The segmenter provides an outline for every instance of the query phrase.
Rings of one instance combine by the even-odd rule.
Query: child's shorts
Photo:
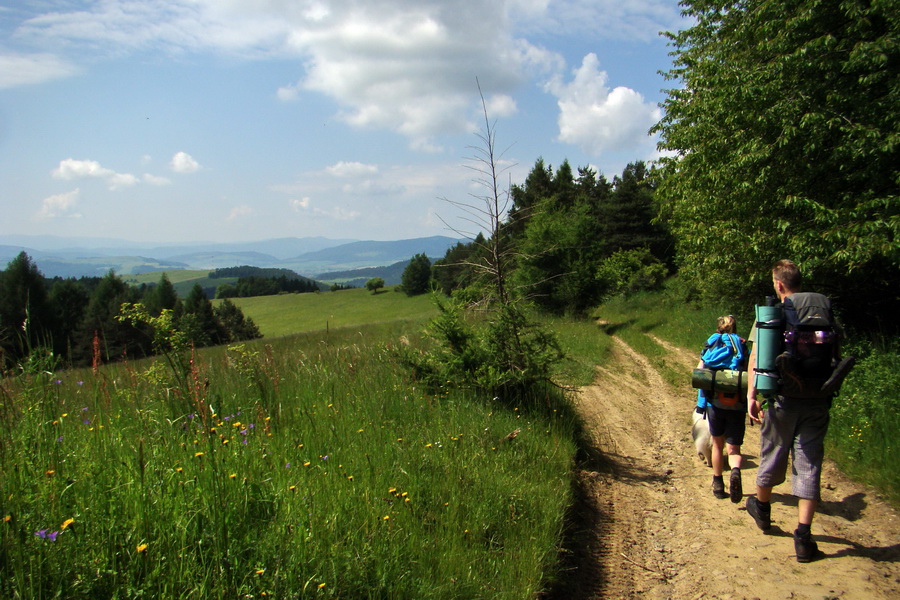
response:
[[[747,414],[745,410],[732,410],[719,408],[715,406],[709,406],[707,414],[709,421],[710,434],[716,437],[724,435],[726,443],[740,447],[743,443],[745,431],[745,426]]]

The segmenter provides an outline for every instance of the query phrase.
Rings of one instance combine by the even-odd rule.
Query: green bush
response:
[[[526,396],[537,386],[549,382],[555,366],[562,358],[561,348],[553,335],[528,319],[522,308],[516,304],[496,305],[487,317],[475,319],[457,304],[437,301],[440,314],[428,324],[426,331],[435,344],[429,349],[416,349],[405,347],[400,350],[401,361],[411,369],[416,379],[435,390],[451,388],[474,389],[509,400]]]
[[[620,294],[632,294],[639,291],[654,290],[660,288],[667,275],[667,270],[664,264],[658,259],[646,248],[640,248],[616,252],[602,262],[597,270],[596,276],[601,286],[605,291],[604,296],[608,298]]]
[[[829,441],[842,468],[852,475],[877,486],[895,501],[900,501],[900,466],[894,461],[885,459],[892,456],[898,448],[897,434],[900,430],[900,368],[900,345],[895,343],[892,347],[855,349],[856,354],[864,354],[846,380],[832,408]]]

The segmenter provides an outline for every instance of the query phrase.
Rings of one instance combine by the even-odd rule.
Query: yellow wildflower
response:
[[[137,545],[136,549],[138,553],[142,553],[146,551],[148,547],[148,544],[144,543]]]
[[[204,454],[204,452],[196,452],[194,456],[198,458],[203,456]]]
[[[63,522],[61,526],[61,530],[63,530],[67,529],[70,525],[74,523],[74,519],[73,518],[69,518]]]

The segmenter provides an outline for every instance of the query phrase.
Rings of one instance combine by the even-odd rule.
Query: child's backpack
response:
[[[737,334],[716,333],[711,335],[701,353],[700,359],[708,369],[720,369],[743,370],[747,355],[745,343]]]
[[[709,337],[701,353],[700,358],[706,368],[714,370],[726,370],[739,371],[744,370],[748,354],[745,341],[737,335],[732,333],[715,333]],[[710,402],[719,407],[736,410],[740,408],[740,393],[716,392],[709,394],[702,390],[698,391],[698,406],[703,407]]]
[[[776,359],[780,377],[780,394],[794,398],[826,398],[836,393],[840,385],[855,362],[853,357],[839,361],[839,342],[842,334],[834,319],[830,300],[825,295],[814,293],[796,293],[784,299],[783,306],[785,330],[783,351]]]

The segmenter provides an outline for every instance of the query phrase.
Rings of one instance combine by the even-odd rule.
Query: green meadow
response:
[[[338,293],[270,297],[271,308],[250,302],[244,309],[271,333],[255,343],[207,349],[192,356],[184,385],[161,359],[56,373],[40,372],[4,379],[0,394],[0,598],[531,598],[553,581],[568,506],[577,425],[560,390],[552,387],[518,403],[500,402],[462,390],[435,395],[419,387],[394,361],[392,345],[423,342],[420,335],[431,301],[393,293]]]
[[[376,294],[363,289],[349,289],[339,291],[242,298],[231,299],[244,313],[254,321],[265,337],[276,337],[310,331],[336,329],[383,323],[399,320],[421,320],[435,316],[438,312],[433,298],[428,294],[411,297],[391,289],[383,290]]]

